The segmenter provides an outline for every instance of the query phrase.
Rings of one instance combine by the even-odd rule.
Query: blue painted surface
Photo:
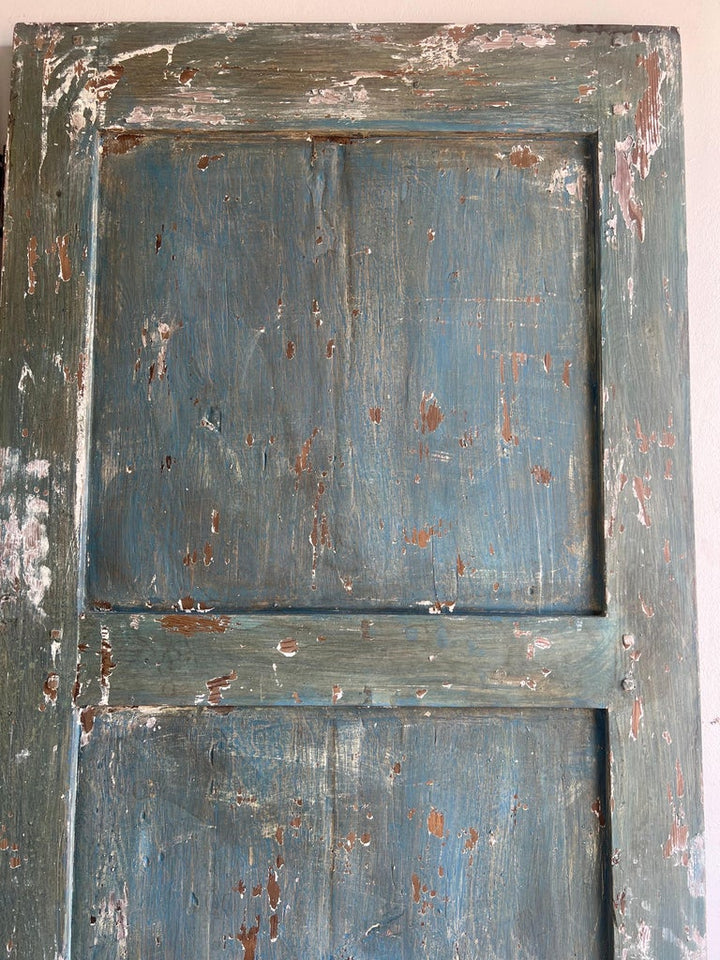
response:
[[[121,607],[203,605],[221,609],[416,609],[420,605],[479,612],[597,612],[602,608],[594,303],[593,186],[589,141],[415,138],[330,139],[241,137],[205,140],[154,135],[133,140],[105,137],[102,169],[88,588],[89,602]]]
[[[211,711],[121,712],[97,717],[89,742],[81,750],[78,821],[89,826],[76,850],[74,932],[77,955],[92,960],[114,957],[223,957],[403,960],[485,957],[523,960],[556,957],[606,958],[606,910],[602,905],[603,861],[607,853],[602,715],[586,711],[434,711],[430,719],[417,710],[268,710],[216,713]]]

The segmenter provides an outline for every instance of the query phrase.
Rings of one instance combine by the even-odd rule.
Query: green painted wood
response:
[[[607,584],[621,617],[629,689],[610,706],[610,739],[613,752],[615,877],[613,882],[619,945],[632,959],[648,952],[661,956],[705,955],[701,900],[704,889],[704,845],[701,806],[702,784],[699,765],[700,731],[695,628],[693,545],[691,514],[689,398],[688,393],[686,264],[680,50],[673,32],[649,34],[639,48],[628,47],[618,59],[626,66],[611,96],[606,80],[621,73],[604,64],[601,106],[607,116],[601,161],[601,213],[606,233],[601,249],[604,403]]]
[[[103,712],[81,752],[78,819],[89,826],[77,844],[74,904],[74,947],[83,958],[172,956],[223,957],[245,948],[244,957],[402,958],[464,956],[531,958],[557,956],[607,957],[608,911],[601,897],[606,856],[604,732],[601,715],[586,711],[414,711],[314,710]]]
[[[7,177],[0,338],[2,489],[0,496],[0,745],[0,937],[10,957],[82,957],[71,945],[69,881],[74,854],[75,753],[81,736],[102,755],[101,729],[112,738],[142,714],[92,718],[79,709],[151,694],[171,699],[236,697],[223,643],[251,634],[252,663],[265,684],[274,645],[283,682],[312,649],[318,679],[305,678],[318,704],[336,659],[349,679],[346,704],[366,688],[383,691],[379,703],[411,702],[415,676],[428,676],[425,710],[436,702],[434,674],[412,665],[411,643],[445,663],[444,635],[457,638],[451,669],[472,679],[458,685],[457,704],[492,703],[488,685],[473,668],[486,657],[513,678],[526,641],[513,633],[530,629],[534,656],[524,674],[554,657],[546,702],[599,706],[610,777],[606,810],[611,845],[599,853],[609,877],[603,889],[613,920],[607,952],[622,960],[704,958],[703,849],[691,510],[680,53],[676,34],[660,28],[534,28],[489,26],[245,27],[140,24],[27,26],[17,30]],[[504,625],[480,614],[456,621],[446,612],[411,640],[404,624],[379,610],[347,613],[347,636],[364,645],[362,619],[371,620],[385,652],[400,650],[395,684],[390,660],[365,653],[353,664],[339,624],[328,631],[329,657],[311,647],[328,613],[301,615],[287,635],[276,635],[282,616],[233,616],[229,610],[89,612],[83,622],[87,484],[95,339],[98,224],[108,171],[142,152],[138,135],[155,144],[178,134],[180,153],[192,143],[224,143],[280,134],[368,137],[352,146],[362,151],[387,134],[482,140],[497,138],[538,156],[537,143],[590,145],[594,204],[584,201],[586,270],[579,313],[598,325],[599,357],[585,377],[600,379],[601,458],[585,475],[605,539],[591,581],[605,592],[572,612],[603,610],[573,643],[574,616],[553,627],[552,648],[534,645],[535,620],[511,613]],[[437,539],[440,595],[452,597],[450,538]],[[150,232],[148,259],[156,269],[170,245],[161,225]],[[192,645],[191,670],[166,678],[161,666],[176,663],[184,645]],[[516,698],[500,685],[497,703],[529,705],[531,690],[519,680]],[[358,191],[359,204],[371,231],[373,191]],[[177,638],[154,619],[187,617]],[[573,178],[560,177],[558,198],[569,208]],[[225,616],[231,620],[223,634],[196,625]],[[587,791],[597,775],[587,767],[572,788]],[[116,932],[105,910],[101,925],[106,946]],[[299,643],[295,658],[275,648],[290,637]],[[88,856],[88,836],[78,831],[77,856]],[[221,173],[219,162],[208,162],[206,182]],[[307,736],[325,743],[317,718]],[[365,277],[364,303],[378,296]],[[178,728],[190,729],[192,714],[182,713]],[[506,225],[519,230],[521,218],[513,213]],[[332,148],[333,157],[348,154],[343,143]],[[532,183],[533,167],[517,170]],[[511,945],[499,955],[523,956]],[[595,640],[598,659],[586,666]],[[587,904],[577,914],[598,917]]]
[[[123,67],[105,75],[112,94],[104,108],[107,126],[126,128],[192,129],[204,126],[215,129],[331,129],[406,130],[471,129],[548,132],[596,132],[598,115],[593,72],[599,60],[627,42],[627,29],[564,28],[562,33],[540,27],[408,25],[323,25],[316,29],[302,25],[227,25],[199,27],[142,24],[103,39],[108,63]]]
[[[242,616],[176,613],[152,615],[88,612],[82,618],[77,703],[89,711],[98,706],[186,706],[210,702],[216,678],[226,678],[219,695],[222,704],[235,706],[348,704],[386,706],[421,704],[425,706],[515,706],[604,707],[621,679],[613,638],[615,626],[604,618],[505,618],[387,615],[365,617],[281,615]]]
[[[94,41],[76,44],[68,31],[49,27],[20,28],[15,46],[5,196],[0,335],[0,475],[0,889],[0,939],[9,957],[55,958],[67,955],[77,733],[72,701],[77,655],[77,599],[80,557],[76,507],[83,487],[77,482],[78,436],[83,414],[87,318],[92,312],[94,227],[93,140],[75,106],[78,93],[97,65]],[[68,110],[79,123],[75,136],[69,137]]]

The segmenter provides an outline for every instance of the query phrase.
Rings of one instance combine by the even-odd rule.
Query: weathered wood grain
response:
[[[277,615],[242,616],[175,613],[152,615],[87,612],[81,623],[82,654],[79,668],[77,701],[82,707],[160,705],[182,706],[216,702],[234,706],[350,704],[384,706],[421,704],[425,706],[514,706],[605,707],[620,681],[621,661],[614,642],[615,625],[603,618],[499,618],[384,615],[372,617]],[[212,681],[226,677],[219,694]]]
[[[76,505],[84,489],[75,469],[85,456],[77,439],[85,395],[86,321],[92,311],[94,227],[93,162],[86,129],[71,139],[69,118],[88,71],[96,69],[94,44],[75,45],[68,30],[37,27],[20,29],[16,39],[6,179],[2,273],[0,343],[0,671],[0,940],[10,957],[56,958],[66,953],[68,941],[77,728],[72,701],[77,649],[77,601],[80,565]]]
[[[585,821],[608,824],[604,840],[596,831],[588,860],[568,832],[565,860],[569,876],[593,876],[587,899],[572,901],[578,955],[613,910],[607,948],[618,960],[702,960],[704,957],[703,820],[693,585],[680,47],[674,31],[658,29],[427,26],[48,25],[19,27],[16,39],[0,323],[0,941],[12,958],[153,954],[118,938],[128,913],[124,894],[99,850],[121,850],[127,865],[143,823],[99,796],[112,742],[128,754],[111,759],[125,794],[149,779],[158,745],[142,712],[103,715],[103,703],[190,703],[197,695],[211,703],[287,703],[286,694],[334,705],[332,721],[318,713],[279,711],[274,729],[262,727],[257,756],[273,764],[272,739],[298,732],[285,757],[300,756],[303,743],[334,759],[328,733],[344,703],[418,703],[426,712],[436,704],[463,704],[449,716],[470,718],[472,703],[528,706],[531,702],[602,707],[602,718],[569,720],[564,709],[548,713],[544,748],[594,742],[600,761],[587,759],[568,772]],[[273,614],[236,616],[227,593],[206,594],[223,608],[204,612],[181,608],[212,603],[189,590],[173,594],[191,567],[200,582],[205,575],[205,543],[224,536],[210,500],[201,514],[209,532],[192,544],[177,526],[169,555],[190,560],[158,594],[126,586],[136,534],[117,552],[111,533],[85,510],[92,416],[110,423],[113,402],[124,403],[125,390],[110,398],[103,414],[101,383],[139,357],[144,382],[136,387],[146,404],[172,377],[158,378],[180,334],[170,334],[164,354],[160,322],[148,326],[147,345],[138,342],[127,308],[138,311],[146,270],[184,307],[214,284],[256,303],[278,322],[272,269],[243,275],[228,270],[205,274],[191,244],[222,234],[217,207],[206,206],[208,184],[236,196],[226,185],[228,164],[214,155],[231,152],[239,161],[245,144],[276,140],[271,168],[280,200],[295,214],[281,240],[271,238],[254,248],[288,265],[315,226],[307,215],[323,172],[321,240],[315,255],[328,301],[340,305],[349,290],[373,326],[334,329],[336,343],[328,358],[307,333],[266,368],[289,389],[292,374],[279,372],[296,360],[315,366],[314,377],[296,380],[311,392],[292,409],[286,395],[282,419],[299,456],[299,487],[284,498],[297,526],[297,549],[304,578],[317,548],[316,579],[322,563],[333,558],[325,544],[318,481],[305,468],[328,437],[356,433],[357,424],[341,404],[330,411],[323,390],[346,382],[354,348],[365,392],[367,438],[392,424],[394,431],[414,404],[420,428],[429,416],[438,429],[451,426],[440,396],[413,399],[409,389],[394,418],[371,394],[373,383],[393,383],[387,336],[404,337],[401,370],[410,375],[437,367],[447,381],[463,370],[454,393],[466,397],[474,343],[456,335],[444,354],[440,326],[411,335],[398,320],[410,300],[435,295],[434,287],[457,268],[434,259],[444,232],[432,223],[416,236],[398,220],[397,185],[404,169],[400,135],[404,134],[416,177],[408,196],[413,215],[445,200],[444,187],[463,176],[448,141],[485,157],[477,181],[494,169],[506,188],[501,210],[508,236],[543,209],[533,240],[536,257],[482,227],[497,276],[471,249],[469,192],[458,222],[463,269],[478,284],[511,291],[518,264],[529,277],[538,263],[557,274],[566,262],[576,299],[566,313],[574,340],[559,372],[552,343],[549,379],[519,358],[531,350],[518,340],[533,305],[508,307],[482,319],[500,340],[497,363],[482,368],[483,385],[502,410],[515,386],[512,355],[516,354],[518,388],[533,383],[527,424],[550,402],[559,410],[560,436],[578,431],[565,450],[562,500],[544,483],[546,464],[530,457],[524,479],[535,496],[534,510],[520,489],[505,490],[496,480],[492,498],[519,512],[516,544],[508,519],[504,571],[511,546],[526,556],[509,578],[518,585],[538,570],[526,559],[533,556],[527,524],[547,498],[544,525],[581,505],[574,529],[584,529],[584,561],[557,594],[545,581],[542,596],[563,600],[548,638],[538,620],[518,613],[496,620],[481,614],[456,620],[446,613],[463,583],[464,601],[475,611],[489,611],[486,563],[474,582],[451,537],[430,537],[434,592],[428,593],[428,567],[409,567],[399,606],[428,598],[446,612],[440,617],[417,618],[372,608],[367,590],[353,611],[349,593],[336,583],[317,606],[337,607],[339,596],[349,614],[299,609],[299,581],[278,582],[282,605],[298,607],[289,620]],[[208,831],[197,828],[198,872],[178,845],[165,893],[175,885],[182,891],[169,953],[211,954],[208,920],[191,919],[211,895],[185,898],[214,869]],[[528,881],[542,873],[536,846],[522,860],[485,861],[486,881],[513,918],[485,942],[487,956],[510,930],[524,930],[525,911],[536,914],[548,906],[536,899]],[[151,186],[159,171],[137,159],[170,147],[184,198],[142,199],[135,183],[133,222],[144,256],[125,249],[113,218],[122,219],[120,172],[137,164],[136,179]],[[368,919],[368,936],[353,939],[356,929],[333,927],[348,943],[329,940],[325,929],[300,921],[321,956],[396,956],[392,936],[378,946],[376,921],[392,932],[392,918]],[[164,793],[177,803],[179,769],[191,775],[192,755],[203,754],[207,734],[190,735],[194,725],[220,723],[214,715],[172,714],[174,760],[162,765],[167,777]],[[225,378],[239,404],[256,389],[249,384],[257,364],[238,368],[226,321],[216,326],[205,320],[194,361],[203,369],[207,344],[202,337],[213,331],[228,356],[205,379]],[[118,596],[90,595],[100,603],[136,609],[85,611],[86,525],[90,517],[90,584],[99,585],[94,546],[105,536],[104,586],[125,581]],[[76,753],[81,736],[85,758],[80,784],[82,810],[97,804],[119,836],[100,835],[98,849],[75,814]],[[387,710],[384,740],[372,727],[376,713],[357,713],[347,729],[363,729],[363,757],[378,757],[398,736],[399,713]],[[352,897],[352,883],[377,896],[386,861],[361,845],[352,850],[369,868],[339,892],[362,918],[363,900]],[[270,936],[270,920],[253,934],[256,914],[232,901],[233,949],[253,952],[253,938]],[[110,480],[108,449],[118,451],[126,427],[142,434],[148,427],[124,409],[116,437],[106,430],[107,448],[95,447],[94,476]],[[114,237],[121,258],[141,274],[124,286],[97,265],[99,246]],[[388,509],[385,483],[358,490],[361,473],[333,506],[363,501],[366,511]],[[497,449],[527,454],[535,439],[494,418]],[[554,160],[568,150],[568,175],[541,201],[545,150]],[[382,251],[383,265],[369,269],[369,257],[342,259],[352,219],[360,246]],[[106,884],[78,896],[71,944],[70,887],[77,831],[77,878]],[[563,949],[556,930],[540,926],[532,949],[555,955]],[[324,410],[326,430],[310,439],[299,427],[313,405]],[[508,733],[515,714],[503,720],[507,743],[529,774],[535,768],[530,752]],[[456,921],[482,938],[478,917],[504,914],[477,904]],[[308,175],[306,208],[293,171],[310,167],[306,149],[324,142]],[[287,271],[298,298],[310,293],[310,331],[315,319],[309,275]],[[419,521],[408,512],[405,530],[414,549],[435,517]],[[446,762],[462,778],[492,749],[462,761],[459,753]],[[344,796],[362,797],[356,767],[345,762]],[[373,564],[381,580],[386,566],[381,549],[358,555],[358,568]],[[258,715],[238,710],[220,719],[248,732]],[[211,803],[195,794],[197,805],[179,818],[189,827],[198,811],[209,822]],[[176,231],[160,215],[164,203],[186,212]],[[429,950],[451,927],[435,926],[436,911],[429,908]],[[580,199],[570,160],[580,165],[591,189]],[[546,809],[542,827],[554,841],[566,835]],[[303,774],[330,797],[323,765]],[[319,904],[330,878],[319,864],[313,877]],[[505,165],[487,156],[489,144],[510,145]],[[513,940],[497,948],[499,957],[529,955]],[[345,837],[355,829],[351,804],[340,812]],[[398,920],[406,945],[414,943],[415,921]],[[580,487],[570,485],[569,460],[581,459]],[[557,405],[581,384],[571,416]],[[443,725],[439,742],[468,751]],[[256,545],[263,535],[246,500],[243,520],[252,520]],[[162,471],[182,505],[178,472]],[[301,859],[328,855],[326,848],[308,843]],[[221,227],[241,249],[239,221]],[[387,215],[388,230],[378,229],[373,204]],[[296,549],[281,557],[273,575],[281,576]],[[492,819],[497,801],[490,783],[486,818]],[[169,570],[167,542],[152,544]],[[444,666],[458,687],[444,688],[439,674]],[[256,231],[268,230],[266,217],[247,221]],[[393,476],[376,452],[377,476]],[[185,162],[201,144],[200,169]],[[517,607],[519,594],[501,600],[505,611]],[[243,457],[264,452],[254,437]],[[108,341],[94,334],[95,319],[104,323]],[[97,931],[83,912],[93,901]],[[395,315],[394,325],[379,325],[380,313]],[[591,939],[601,957],[605,933]],[[550,608],[533,599],[524,612]],[[441,462],[422,460],[429,476]],[[366,438],[359,448],[365,457],[374,444]],[[148,610],[144,602],[182,609]],[[238,606],[253,606],[251,588]],[[171,265],[182,250],[184,271]],[[145,488],[157,499],[157,478]],[[71,703],[78,692],[78,724]],[[598,766],[607,763],[609,787]]]
[[[476,612],[600,612],[603,604],[599,504],[592,144],[570,139],[527,141],[469,138],[364,138],[343,143],[321,138],[183,138],[155,135],[125,144],[119,136],[104,138],[100,185],[99,255],[88,556],[88,603],[128,608],[190,606],[220,609],[412,609],[420,606]]]
[[[401,711],[265,709],[224,713],[184,711],[102,713],[81,753],[78,819],[89,827],[77,844],[73,942],[81,957],[96,958],[117,956],[272,957],[443,958],[449,955],[527,958],[559,956],[606,957],[609,912],[601,897],[607,843],[604,729],[599,715],[586,711]]]

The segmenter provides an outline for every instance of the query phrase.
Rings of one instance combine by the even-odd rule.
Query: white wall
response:
[[[46,0],[16,0],[0,11],[0,111],[3,141],[7,109],[13,21],[157,20],[272,21],[406,21],[652,24],[675,25],[680,29],[683,46],[691,342],[691,374],[701,676],[708,885],[708,958],[720,958],[720,667],[720,631],[716,624],[716,600],[720,602],[720,386],[720,129],[720,69],[718,65],[718,41],[720,37],[720,0],[524,0],[471,2],[464,0],[410,0],[392,5],[380,0],[347,0],[342,6],[323,0],[247,0],[231,3],[226,0],[206,0],[200,7],[195,0],[155,0],[151,5],[141,0],[65,0],[60,4]]]

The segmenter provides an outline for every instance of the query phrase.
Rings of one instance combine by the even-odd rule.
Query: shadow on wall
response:
[[[5,147],[9,106],[10,75],[11,71],[12,55],[12,48],[9,46],[0,46],[0,150]]]

